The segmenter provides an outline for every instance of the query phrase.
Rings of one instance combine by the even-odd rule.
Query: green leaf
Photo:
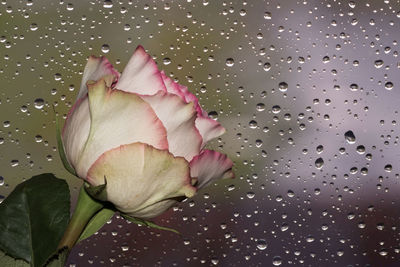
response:
[[[46,260],[56,249],[69,221],[70,199],[69,188],[65,180],[59,179],[52,174],[47,173],[35,176],[28,180],[18,185],[11,193],[0,205],[0,250],[12,257],[16,259],[22,259],[34,266],[42,266]]]
[[[105,223],[111,219],[115,212],[114,210],[108,208],[104,208],[94,215],[86,226],[84,230],[78,240],[77,243],[89,237],[99,230]]]
[[[121,214],[121,216],[127,220],[137,224],[140,225],[142,225],[157,229],[162,230],[170,231],[176,233],[176,234],[180,234],[177,230],[170,228],[162,226],[160,226],[151,221],[146,220],[130,216],[125,214]]]
[[[67,259],[68,255],[69,252],[67,247],[64,247],[60,249],[49,258],[43,266],[46,267],[64,267],[64,265]]]
[[[107,193],[106,189],[107,183],[106,177],[104,177],[104,184],[96,186],[93,186],[86,182],[84,184],[86,192],[92,197],[98,200],[105,201],[107,201]]]
[[[74,169],[69,163],[66,156],[62,139],[61,134],[61,130],[59,122],[58,117],[55,117],[56,125],[56,136],[58,149],[61,160],[65,169],[72,174],[72,175],[77,176],[77,175]],[[54,114],[55,113],[55,109],[53,105]]]
[[[18,259],[14,259],[14,258],[7,255],[2,251],[0,249],[0,266],[15,267],[29,267],[30,265],[30,264],[23,260]]]

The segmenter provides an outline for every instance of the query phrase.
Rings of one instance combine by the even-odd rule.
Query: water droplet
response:
[[[257,122],[255,120],[251,120],[249,123],[249,127],[252,129],[258,128],[257,127]]]
[[[272,108],[272,113],[276,114],[280,113],[281,109],[279,105],[274,105]]]
[[[66,9],[69,11],[73,11],[74,9],[74,7],[72,3],[68,3]]]
[[[266,72],[270,70],[271,68],[271,64],[267,62],[263,65],[264,72],[265,70]]]
[[[391,82],[386,82],[385,85],[385,89],[389,90],[389,91],[393,89],[393,83]]]
[[[163,64],[165,65],[169,65],[171,63],[171,59],[167,57],[163,59]]]
[[[366,151],[364,146],[362,145],[358,145],[360,146],[357,146],[356,150],[358,154],[364,154],[365,152]]]
[[[112,8],[113,6],[113,4],[111,0],[105,0],[103,3],[103,7],[106,8]]]
[[[271,12],[265,12],[264,15],[264,19],[270,20],[272,17],[271,16]]]
[[[273,259],[272,264],[275,266],[280,266],[282,264],[282,260],[280,256],[275,256]]]
[[[350,90],[353,91],[357,91],[359,87],[357,84],[351,84],[350,86]]]
[[[36,23],[32,23],[30,26],[30,30],[32,31],[36,31],[38,29],[38,25]]]
[[[38,143],[42,142],[43,140],[42,136],[40,135],[36,135],[35,137],[35,141]]]
[[[227,58],[226,61],[226,66],[231,67],[234,65],[234,59],[232,58]]]
[[[257,242],[257,248],[260,250],[265,250],[267,248],[267,244],[265,240],[263,239],[259,239]]]
[[[356,142],[356,138],[354,134],[350,129],[349,131],[348,131],[344,134],[345,138],[346,141],[350,144],[354,144]]]
[[[391,164],[387,164],[386,166],[385,164],[384,170],[387,172],[391,172],[392,170],[392,165]]]
[[[306,242],[310,243],[314,241],[316,239],[312,236],[307,236],[306,238]]]
[[[36,109],[42,109],[44,106],[44,100],[42,98],[38,98],[34,100],[34,105]]]
[[[383,60],[376,60],[374,63],[375,67],[377,68],[381,68],[382,67],[384,63]]]
[[[282,92],[286,92],[288,88],[288,84],[285,82],[280,82],[279,85],[279,90]]]
[[[324,160],[321,158],[317,158],[319,159],[316,159],[315,163],[315,167],[318,169],[321,169],[322,168],[324,164]]]
[[[246,197],[250,199],[254,198],[255,194],[254,192],[247,192],[246,196],[248,196]]]
[[[260,112],[265,110],[265,104],[263,103],[258,103],[256,106],[256,110]]]
[[[215,111],[211,111],[208,113],[208,117],[210,117],[212,119],[217,120],[218,116],[218,113]]]
[[[19,165],[19,160],[13,159],[15,160],[11,160],[10,165],[13,167],[15,167]]]
[[[56,73],[55,75],[54,73],[54,78],[57,82],[58,81],[62,79],[62,75],[60,73]]]
[[[108,44],[103,44],[101,48],[101,51],[104,53],[108,53],[110,50],[110,48]]]

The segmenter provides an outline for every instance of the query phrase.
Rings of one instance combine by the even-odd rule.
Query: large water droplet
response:
[[[260,250],[265,250],[267,248],[267,244],[265,240],[263,239],[259,239],[257,242],[257,248]]]
[[[354,134],[350,129],[349,131],[348,131],[344,134],[346,141],[350,144],[354,144],[356,142],[356,138]]]
[[[232,58],[227,58],[226,61],[226,66],[231,67],[234,65],[234,59]]]
[[[42,98],[38,98],[34,100],[34,105],[36,109],[42,109],[44,106],[44,100]]]
[[[108,53],[110,50],[110,48],[108,44],[103,44],[101,48],[101,51],[104,53]]]

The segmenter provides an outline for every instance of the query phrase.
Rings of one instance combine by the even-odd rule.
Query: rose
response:
[[[196,97],[185,87],[175,82],[158,70],[157,65],[140,45],[135,51],[121,75],[116,71],[105,57],[90,57],[84,70],[81,86],[77,100],[69,112],[62,133],[62,137],[67,160],[78,176],[93,186],[106,185],[106,200],[114,204],[117,209],[126,214],[145,219],[159,215],[178,201],[194,195],[197,190],[220,178],[233,178],[232,161],[225,155],[218,152],[204,149],[206,142],[223,134],[225,130],[217,121],[208,118],[207,114],[200,106]]]

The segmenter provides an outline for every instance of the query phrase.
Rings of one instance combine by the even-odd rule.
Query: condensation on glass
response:
[[[221,122],[228,129],[225,135],[210,146],[225,152],[235,161],[236,179],[218,182],[156,219],[157,223],[178,229],[181,235],[146,228],[131,224],[116,216],[94,236],[83,242],[73,250],[68,263],[74,266],[306,266],[396,266],[400,260],[399,229],[399,139],[400,63],[399,59],[400,5],[398,1],[197,1],[30,1],[1,0],[0,9],[0,114],[2,125],[0,129],[0,199],[4,199],[21,179],[43,172],[53,172],[60,177],[67,177],[56,151],[54,107],[63,118],[74,102],[88,55],[106,55],[120,72],[137,45],[143,45],[170,77],[189,87],[199,98],[211,117]],[[81,181],[71,176],[67,179],[75,197]]]

